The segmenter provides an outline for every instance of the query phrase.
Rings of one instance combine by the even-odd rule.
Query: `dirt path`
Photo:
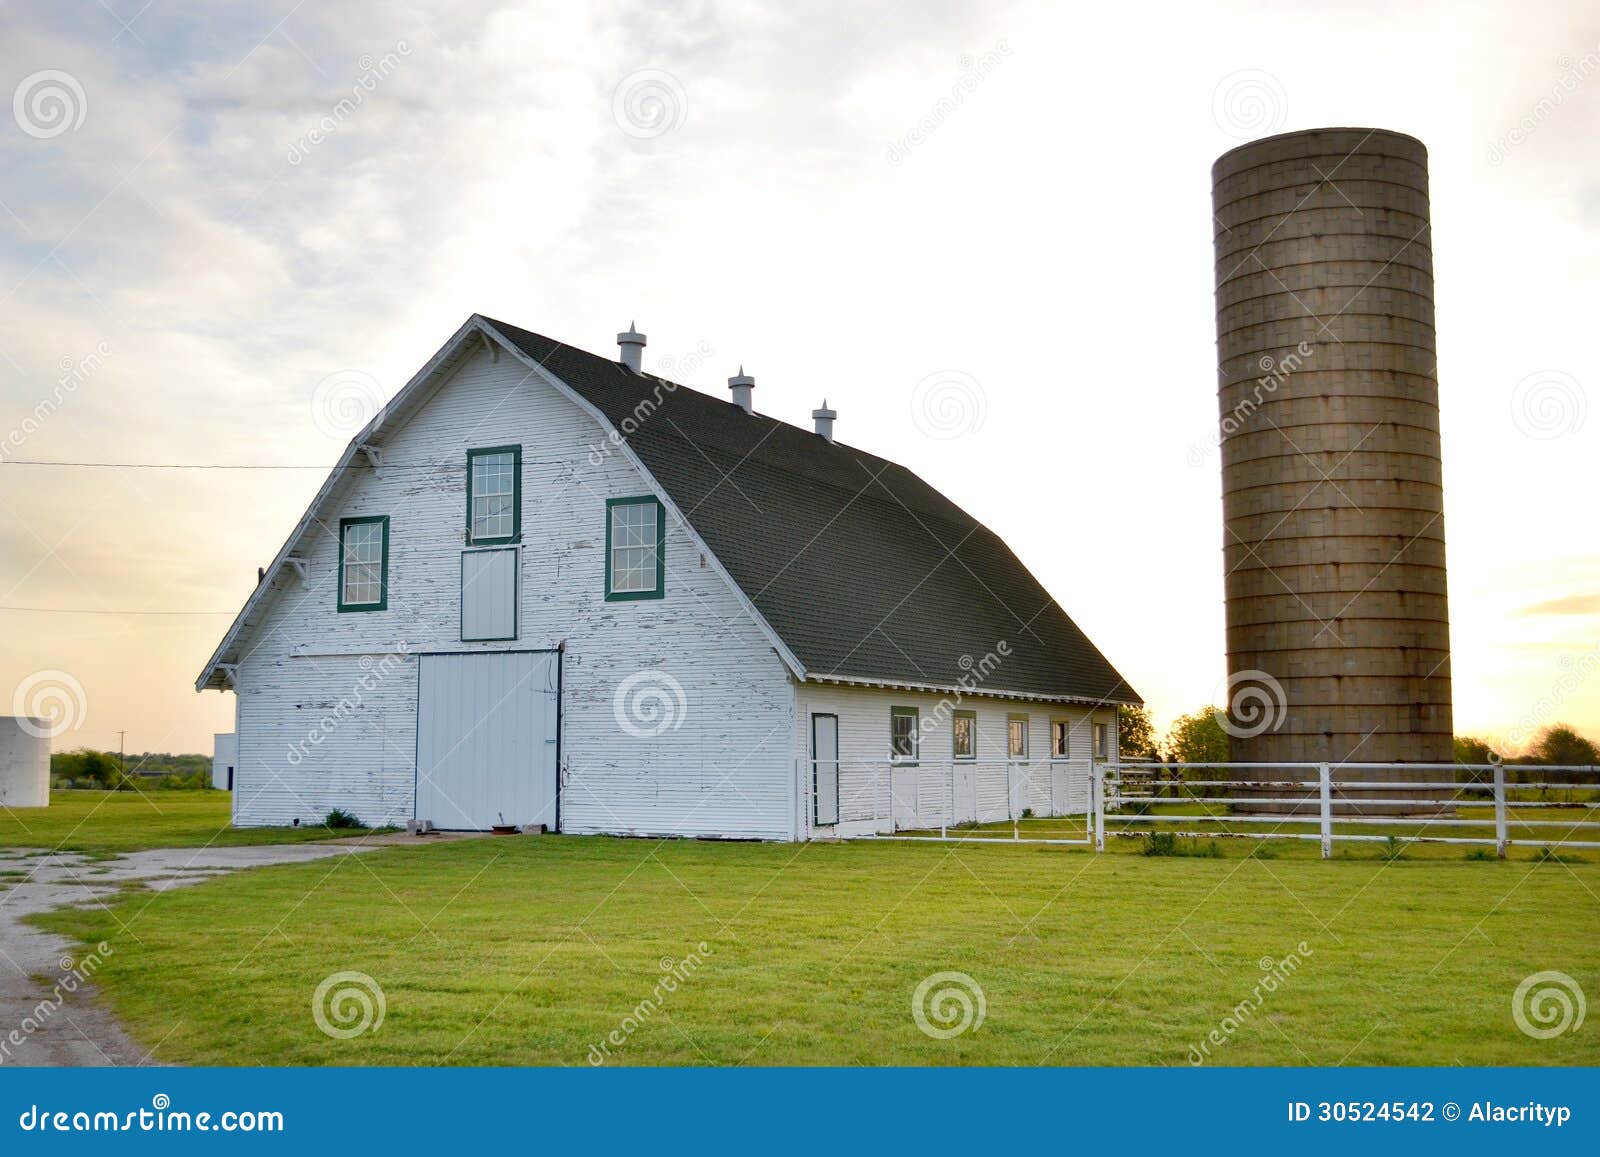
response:
[[[304,862],[365,851],[396,841],[382,838],[375,840],[195,849],[163,849],[126,853],[114,860],[94,861],[77,853],[57,853],[36,849],[0,849],[0,891],[0,1065],[29,1066],[135,1065],[161,1063],[132,1041],[94,996],[92,984],[84,982],[100,966],[93,950],[80,953],[70,941],[24,923],[25,916],[66,906],[103,904],[128,881],[141,880],[153,891],[181,887],[247,867]]]

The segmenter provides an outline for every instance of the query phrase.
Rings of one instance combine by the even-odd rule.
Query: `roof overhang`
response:
[[[1135,695],[1095,697],[1089,696],[1016,691],[979,685],[973,686],[928,683],[836,674],[810,674],[803,681],[820,684],[832,684],[957,696],[961,698],[976,697],[1010,699],[1089,706],[1142,706],[1144,702]]]

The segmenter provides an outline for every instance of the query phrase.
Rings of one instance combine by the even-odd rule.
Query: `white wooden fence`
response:
[[[1162,830],[1187,839],[1316,840],[1327,859],[1337,843],[1403,842],[1486,846],[1503,858],[1512,846],[1558,849],[1600,849],[1600,767],[1507,764],[1225,763],[1096,762],[1075,776],[1065,763],[961,762],[907,766],[884,762],[840,766],[840,820],[855,825],[855,838],[974,843],[1002,842],[1079,845],[1104,851],[1107,837],[1144,837]]]

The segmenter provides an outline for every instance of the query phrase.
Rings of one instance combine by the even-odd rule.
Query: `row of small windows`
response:
[[[919,708],[895,706],[890,708],[890,755],[894,762],[916,762],[920,756],[921,723]],[[978,756],[978,737],[975,711],[957,711],[952,714],[952,758],[956,760],[976,760]],[[1006,738],[1007,758],[1026,761],[1029,757],[1029,720],[1027,714],[1007,716]],[[1070,759],[1070,721],[1051,719],[1050,724],[1050,758],[1054,760]],[[1093,759],[1100,760],[1108,759],[1109,729],[1107,724],[1098,722],[1092,725]]]
[[[652,599],[664,597],[664,560],[665,514],[662,504],[652,495],[607,500],[606,506],[605,599],[610,600]],[[468,450],[466,458],[466,544],[470,547],[521,543],[521,445]],[[390,519],[385,515],[345,518],[340,523],[340,556],[338,611],[387,610]]]

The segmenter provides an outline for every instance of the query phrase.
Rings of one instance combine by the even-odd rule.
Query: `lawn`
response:
[[[254,845],[349,837],[354,832],[323,827],[233,829],[231,825],[231,798],[228,793],[210,790],[104,791],[54,790],[48,808],[0,809],[0,848],[24,847],[111,854],[148,848]]]
[[[1360,858],[1156,858],[1051,847],[873,843],[782,845],[555,837],[490,838],[399,847],[326,862],[252,870],[188,889],[123,897],[113,909],[54,912],[43,922],[80,939],[114,946],[96,980],[126,1025],[164,1061],[203,1064],[994,1064],[1187,1064],[1210,1038],[1208,1064],[1600,1064],[1600,1022],[1542,1041],[1523,1034],[1512,1020],[1512,994],[1529,974],[1558,969],[1600,996],[1600,869],[1589,863]],[[312,1012],[318,983],[338,972],[363,972],[383,991],[382,1025],[344,1040],[319,1031]],[[983,1021],[945,1040],[924,1034],[913,1016],[913,997],[924,977],[963,972],[982,993]],[[935,1001],[929,1023],[960,1008]]]

